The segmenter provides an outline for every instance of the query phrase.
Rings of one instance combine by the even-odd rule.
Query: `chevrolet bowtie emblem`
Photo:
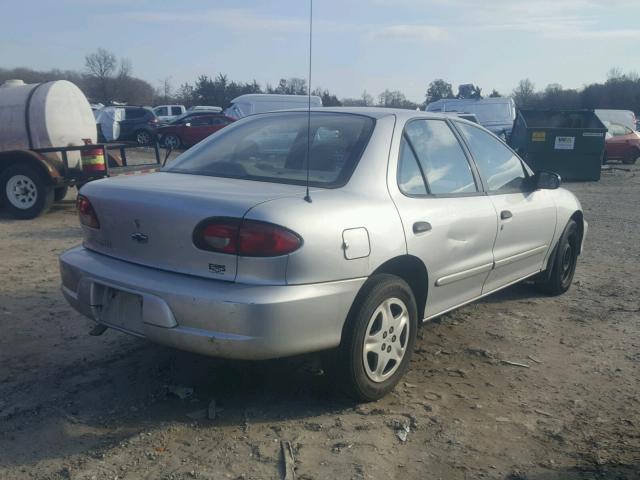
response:
[[[131,234],[131,238],[132,240],[138,242],[136,243],[146,244],[148,241],[148,236],[142,233],[139,232]]]

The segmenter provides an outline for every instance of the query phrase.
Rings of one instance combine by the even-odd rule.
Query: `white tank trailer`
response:
[[[78,185],[77,181],[69,176],[69,172],[77,172],[82,170],[81,153],[77,150],[67,152],[67,169],[64,165],[62,149],[80,147],[88,143],[95,143],[97,139],[97,128],[88,100],[77,86],[67,81],[56,81],[39,84],[26,84],[20,80],[9,80],[0,86],[0,205],[16,218],[26,219],[33,218],[46,211],[54,200],[63,199],[69,185]],[[41,149],[53,149],[56,151],[45,151]]]
[[[83,145],[86,138],[95,144],[97,137],[96,122],[89,103],[82,91],[70,81],[55,81],[39,84],[26,84],[20,80],[9,80],[0,86],[0,152],[9,150],[75,146]],[[70,167],[79,160],[79,154],[75,152],[75,157],[70,154]]]

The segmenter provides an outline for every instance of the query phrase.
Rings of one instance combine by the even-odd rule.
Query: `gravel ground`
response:
[[[308,358],[256,363],[229,362],[173,351],[111,330],[99,337],[87,336],[92,323],[70,309],[59,292],[57,255],[80,241],[80,232],[71,196],[42,218],[22,223],[0,215],[0,479],[257,479],[284,478],[287,459],[293,459],[297,479],[508,479],[513,480],[640,479],[640,305],[636,291],[640,276],[640,164],[628,170],[606,171],[601,182],[567,185],[582,200],[590,230],[572,289],[562,297],[548,298],[520,284],[421,327],[410,372],[394,393],[374,404],[356,405],[330,391],[329,382]],[[523,364],[528,367],[509,365],[504,360]]]

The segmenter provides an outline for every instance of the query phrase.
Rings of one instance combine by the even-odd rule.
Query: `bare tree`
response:
[[[118,78],[120,79],[124,79],[130,77],[133,69],[131,60],[127,58],[122,58],[120,61],[120,65],[118,73]]]
[[[93,76],[99,78],[107,78],[112,76],[116,68],[117,60],[114,54],[100,47],[96,52],[85,56],[85,66],[88,73]]]
[[[85,56],[85,67],[88,75],[94,79],[97,84],[98,96],[98,100],[105,103],[111,101],[111,90],[112,78],[117,66],[117,60],[115,55],[103,48],[99,48],[96,52]]]
[[[517,86],[514,90],[512,94],[515,102],[519,108],[530,106],[534,100],[536,95],[535,92],[535,87],[532,81],[528,78],[520,81]]]

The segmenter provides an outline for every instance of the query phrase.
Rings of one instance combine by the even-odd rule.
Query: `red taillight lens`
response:
[[[84,225],[95,229],[99,229],[100,225],[96,214],[89,200],[85,197],[81,195],[78,195],[76,204],[79,216],[80,222]]]
[[[200,249],[243,256],[258,257],[266,257],[286,255],[298,249],[302,244],[302,239],[295,233],[283,227],[265,222],[227,218],[214,218],[203,221],[195,230],[193,236],[194,244]]]

